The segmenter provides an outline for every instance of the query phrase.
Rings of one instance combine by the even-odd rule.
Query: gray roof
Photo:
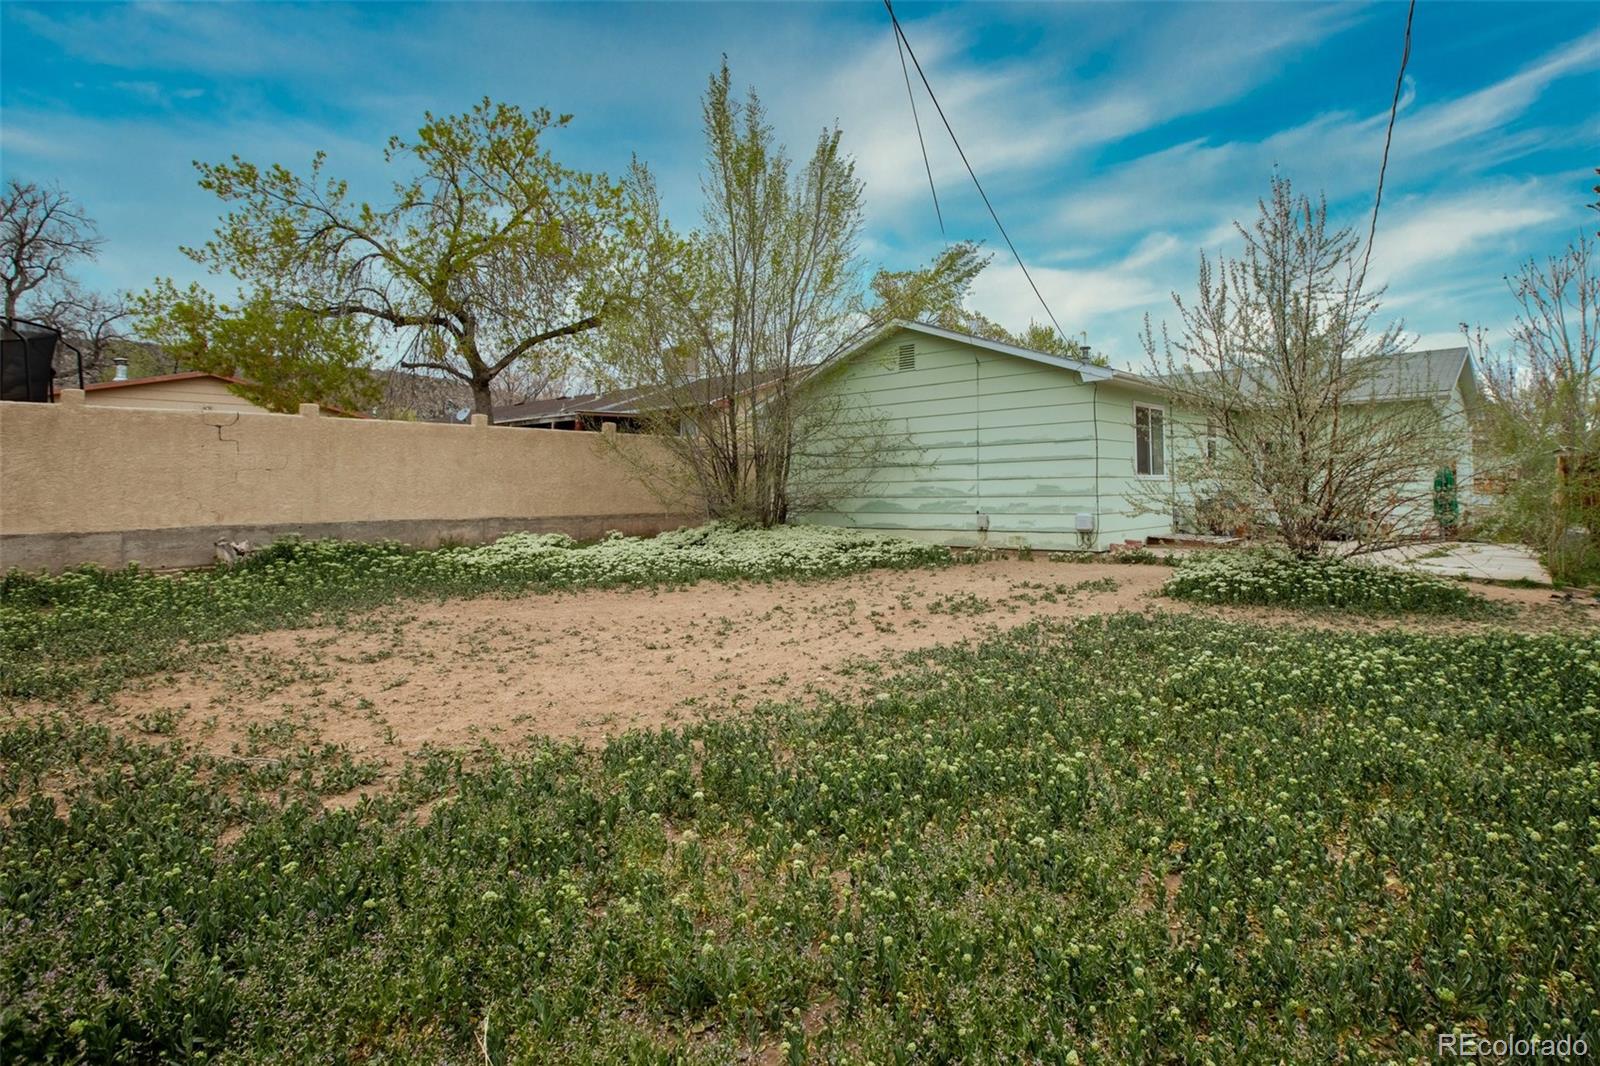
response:
[[[1447,396],[1465,371],[1468,375],[1466,387],[1471,395],[1476,395],[1476,383],[1468,348],[1454,348],[1421,350],[1371,358],[1359,363],[1364,374],[1371,367],[1368,377],[1350,392],[1351,398],[1361,400],[1438,398]],[[1181,372],[1147,379],[1153,385],[1179,382],[1187,376]],[[1199,371],[1192,378],[1201,380],[1213,376],[1215,371]]]
[[[674,387],[662,385],[625,388],[603,393],[591,393],[537,400],[494,408],[495,424],[534,426],[569,421],[585,417],[615,416],[620,418],[639,417],[667,409],[683,399],[681,394],[674,396]],[[781,369],[733,375],[737,380],[731,389],[728,375],[717,375],[699,378],[676,387],[691,395],[701,394],[702,402],[709,404],[732,392],[741,393],[750,389],[759,389],[780,379],[786,372],[800,376],[809,371],[810,366],[798,365],[787,371]]]
[[[1386,358],[1380,357],[1371,362],[1377,369],[1361,390],[1362,398],[1405,398],[1438,397],[1447,395],[1461,377],[1463,370],[1471,368],[1467,347],[1413,351]]]

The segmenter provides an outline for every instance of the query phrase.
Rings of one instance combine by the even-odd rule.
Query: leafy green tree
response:
[[[1082,343],[1065,338],[1051,326],[1032,320],[1022,332],[1014,332],[984,315],[966,306],[971,284],[991,260],[991,256],[978,256],[970,245],[956,245],[928,270],[880,271],[871,281],[871,291],[884,307],[908,307],[919,310],[921,320],[940,327],[1067,358],[1108,365],[1104,357],[1090,352]]]
[[[944,313],[961,298],[984,261],[970,244],[951,247],[924,270],[879,274],[869,285],[857,248],[863,220],[862,188],[836,128],[822,131],[808,159],[798,168],[774,138],[758,96],[735,99],[726,63],[710,80],[702,105],[706,145],[702,226],[681,234],[664,218],[650,172],[636,163],[627,180],[630,220],[627,312],[608,322],[595,355],[603,372],[624,383],[641,387],[644,425],[668,442],[674,461],[640,471],[666,495],[697,494],[714,517],[770,526],[815,503],[812,495],[851,473],[870,470],[888,430],[871,414],[805,385],[812,367],[849,348],[893,319]],[[636,449],[618,450],[638,462]]]
[[[386,205],[352,200],[347,183],[325,174],[325,153],[318,152],[304,177],[278,165],[261,167],[235,157],[228,163],[198,165],[202,185],[229,207],[212,240],[184,252],[216,273],[232,275],[246,286],[237,328],[270,329],[254,316],[285,315],[278,341],[311,336],[314,320],[357,320],[377,328],[376,341],[401,347],[400,367],[449,374],[470,386],[476,412],[492,416],[491,386],[499,375],[521,362],[549,372],[571,358],[571,338],[598,327],[608,307],[608,267],[620,219],[621,189],[604,178],[561,166],[543,146],[547,133],[566,127],[572,118],[485,100],[463,114],[441,117],[428,113],[414,138],[391,137],[384,158],[401,172]],[[358,369],[346,349],[329,353],[328,375]],[[172,317],[206,317],[203,298],[191,310],[172,310]],[[332,337],[350,343],[356,334],[334,331]],[[309,371],[309,351],[295,369]]]
[[[356,410],[370,409],[381,397],[381,382],[373,373],[372,324],[350,317],[329,318],[281,301],[270,290],[258,289],[241,297],[236,305],[221,304],[198,283],[180,291],[170,279],[159,279],[152,289],[134,299],[139,333],[183,367],[242,378],[247,383],[235,387],[242,395],[274,411],[291,412],[303,401]]]

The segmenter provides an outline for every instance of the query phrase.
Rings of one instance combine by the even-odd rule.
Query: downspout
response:
[[[976,522],[980,536],[980,543],[987,541],[988,524],[982,508],[981,437],[981,357],[974,354],[974,381],[975,485]]]
[[[1098,426],[1098,381],[1091,381],[1091,422],[1094,451],[1094,473],[1093,477],[1094,491],[1094,514],[1095,530],[1093,536],[1093,546],[1097,548],[1101,530],[1101,507],[1100,474],[1101,467]]]

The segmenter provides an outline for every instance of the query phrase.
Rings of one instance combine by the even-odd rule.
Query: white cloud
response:
[[[1373,252],[1371,276],[1374,280],[1401,279],[1425,273],[1427,269],[1448,263],[1469,252],[1478,252],[1506,237],[1518,235],[1563,217],[1561,199],[1533,181],[1515,183],[1496,184],[1448,196],[1412,197],[1384,208],[1393,220],[1384,222],[1382,216]],[[1494,256],[1494,261],[1505,261],[1505,256]]]

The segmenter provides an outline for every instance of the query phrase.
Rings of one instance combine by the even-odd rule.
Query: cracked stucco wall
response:
[[[113,565],[136,560],[152,566],[196,565],[210,560],[217,538],[267,540],[287,532],[361,539],[391,538],[420,544],[489,538],[513,529],[555,530],[588,537],[612,528],[648,533],[696,521],[695,507],[661,502],[611,449],[642,449],[653,463],[667,461],[658,443],[648,438],[573,432],[222,411],[170,411],[85,405],[0,403],[0,567],[57,568],[87,561]]]

